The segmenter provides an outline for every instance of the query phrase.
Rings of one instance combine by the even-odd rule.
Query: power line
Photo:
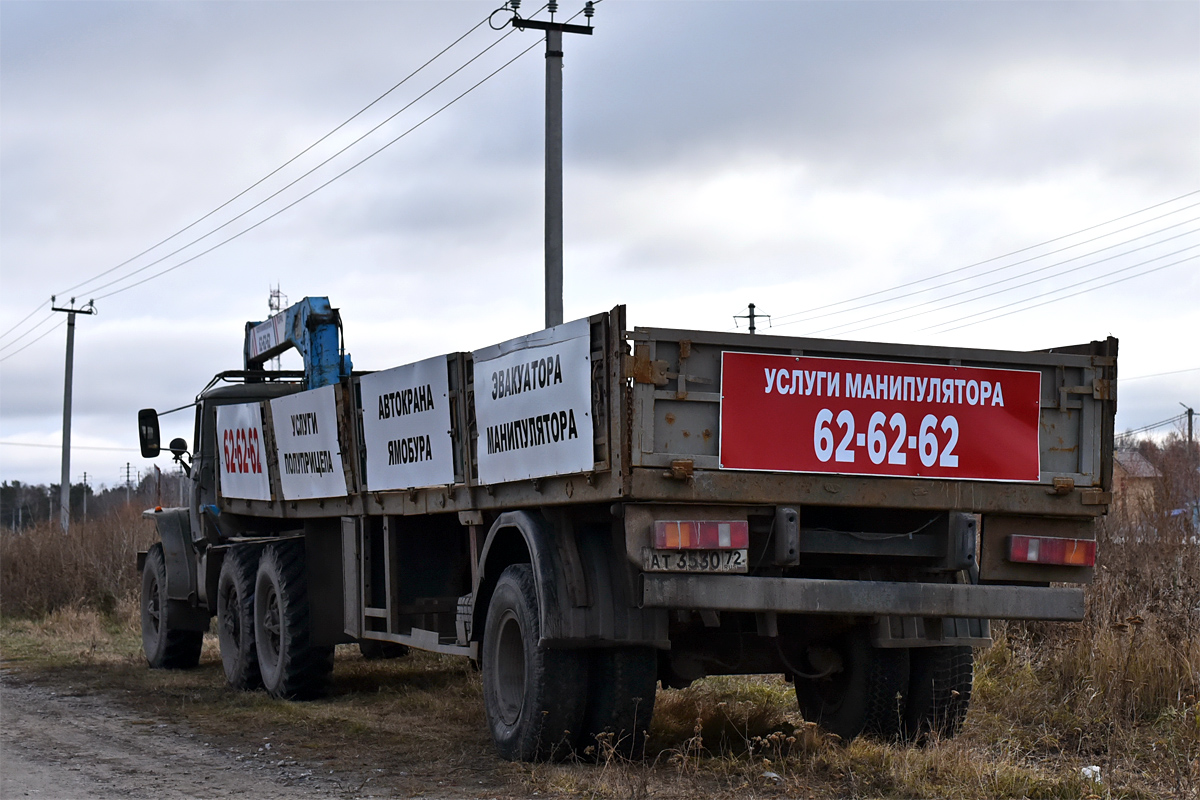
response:
[[[780,315],[780,319],[807,314],[898,290],[954,274],[1016,255],[1103,227],[1200,193],[1199,189],[1094,225],[1035,244],[977,262],[884,289],[868,293],[803,311]],[[1120,233],[1194,207],[1199,204],[1193,204],[1106,234],[1079,243],[1075,246],[1089,243],[1113,234]],[[1067,247],[1044,255],[1049,255],[1071,248]]]
[[[332,178],[256,223],[203,251],[161,271],[136,282],[96,297],[97,300],[107,298],[133,288],[177,269],[248,233],[311,196],[347,174],[405,137],[429,121],[503,70],[541,43],[545,39],[539,39],[488,75],[415,125]]]
[[[1135,429],[1125,431],[1118,435],[1124,436],[1137,434],[1146,432],[1178,422],[1187,417],[1186,412],[1161,421]]]
[[[487,22],[486,17],[479,22],[393,86],[325,134],[254,183],[194,221],[139,253],[112,267],[57,293],[65,294],[86,285],[123,267],[170,241],[231,204],[268,180],[328,139],[395,91]]]
[[[210,231],[163,256],[117,278],[92,289],[93,293],[108,288],[163,262],[209,237],[267,203],[340,156],[391,121],[470,65],[515,32],[515,30],[504,35],[410,102],[347,145],[279,189]],[[117,293],[122,290],[98,296],[94,299],[100,299]],[[261,221],[265,222],[277,215],[273,214]],[[126,288],[139,285],[145,281],[139,281]],[[222,245],[236,237],[220,242],[218,247]],[[305,199],[314,193],[310,192],[300,199]],[[348,170],[335,177],[335,180],[348,172]],[[214,248],[210,248],[201,254],[211,252]],[[156,274],[161,275],[172,270],[167,270]],[[296,204],[285,205],[285,210]],[[321,185],[318,189],[328,185],[327,183]]]
[[[982,319],[978,319],[958,326],[940,331],[937,333],[946,333],[1008,316],[1063,300],[1133,279],[1138,278],[1190,261],[1194,260],[1200,256],[1192,256],[1169,264],[1159,266],[1134,275],[1127,276],[1113,281],[1029,306]],[[1054,293],[1063,289],[1058,289],[1025,299],[1028,300]],[[1014,304],[1010,303],[984,312],[988,313]]]
[[[1118,380],[1124,383],[1139,380],[1179,374],[1196,371],[1200,371],[1200,366],[1159,373],[1129,377],[1123,377]]]
[[[6,344],[0,347],[0,352],[11,347],[19,341],[43,325],[55,316],[53,310],[52,312],[29,328],[24,332]]]
[[[0,359],[0,364],[8,360],[37,342],[54,331],[66,324],[66,319],[49,329],[20,348],[7,355]]]
[[[1043,266],[1034,268],[1018,274],[937,298],[933,300],[925,301],[883,314],[890,315],[925,306],[943,300],[984,289],[1044,271],[1115,248],[1200,220],[1200,216],[1186,220],[1106,246]],[[993,273],[1002,271],[1077,247],[1088,242],[1083,242],[1073,245],[979,273],[895,297],[883,299],[852,308],[825,314],[803,320],[794,320],[785,324],[796,324],[800,322],[808,322],[830,316],[834,316],[909,297],[936,289],[979,278]],[[1194,229],[1128,251],[1101,259],[1084,266],[1088,266],[1145,249],[1195,232],[1200,229]],[[857,324],[876,317],[867,318],[839,324],[817,331],[817,333]],[[1082,267],[1077,267],[1059,274],[1076,271]]]
[[[913,304],[903,308],[851,322],[843,323],[815,331],[807,335],[811,335],[858,325],[845,333],[849,333],[898,322],[931,313],[929,310],[892,319],[880,319],[882,318],[934,305],[953,298],[980,291],[1030,275],[1056,268],[1075,260],[1112,248],[1106,247],[1099,250],[1073,257],[980,286],[948,294],[938,298]],[[1049,280],[1147,249],[1200,231],[1200,229],[1194,229],[1170,237],[1058,272],[1053,275],[1035,279],[999,290],[993,294],[1004,293]],[[1193,245],[1107,273],[1082,281],[1087,282],[1141,266],[1156,260],[1173,256],[1200,246]],[[944,305],[935,310],[941,311],[975,301],[980,298],[969,298]],[[926,330],[960,320],[952,320],[923,330]],[[1030,297],[1015,302],[1023,302]],[[871,324],[862,325],[863,321]],[[881,321],[870,322],[876,319]]]
[[[86,446],[74,444],[70,446],[74,450],[118,451],[125,452],[140,452],[138,448],[107,447],[99,446]],[[62,444],[50,444],[8,441],[0,440],[0,445],[7,446],[11,446],[60,449]]]
[[[175,238],[229,205],[260,185],[309,152],[392,93],[478,29],[483,24],[488,21],[488,17],[486,17],[448,45],[419,67],[361,109],[304,149],[272,171],[231,198],[189,224],[135,255],[118,264],[91,277],[57,293],[64,294],[93,282],[129,264]],[[97,290],[106,288],[167,259],[222,228],[217,228],[200,238],[147,265],[116,280],[97,288]],[[305,177],[360,141],[413,104],[410,103],[377,126],[321,164],[301,177],[297,181]],[[21,326],[31,317],[47,304],[43,302],[37,306],[28,314],[4,333],[0,335],[0,339],[4,338]],[[473,61],[483,54],[481,53],[465,64],[445,79],[434,86],[436,88]],[[234,219],[238,218],[262,205],[260,202]],[[419,100],[426,95],[428,91],[416,99]],[[283,189],[288,188],[296,182],[294,181]],[[543,10],[547,6],[543,6],[535,15]],[[229,224],[230,220],[220,227],[222,227]],[[264,202],[272,198],[268,197]]]
[[[2,334],[0,334],[0,339],[4,338],[14,331],[35,314],[42,308],[47,305],[47,302],[42,302],[37,306],[28,314],[9,329]]]

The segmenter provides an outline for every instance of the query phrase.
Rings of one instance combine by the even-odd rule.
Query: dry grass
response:
[[[136,553],[149,547],[156,539],[153,523],[141,518],[141,509],[127,506],[105,516],[72,524],[66,535],[56,523],[42,522],[21,531],[0,530],[0,610],[6,616],[39,616],[70,607],[92,607],[108,613],[114,612],[120,602],[134,597],[141,584],[136,569]]]
[[[347,776],[360,795],[405,796],[414,793],[471,797],[558,796],[598,798],[753,797],[1147,798],[1200,796],[1200,551],[1182,517],[1141,511],[1111,515],[1102,525],[1096,581],[1089,591],[1086,620],[1076,624],[996,624],[994,647],[978,652],[973,704],[960,737],[918,748],[861,740],[845,745],[800,718],[790,684],[778,677],[710,678],[683,690],[660,690],[643,760],[629,763],[602,751],[595,764],[507,764],[495,758],[486,730],[479,677],[465,661],[421,653],[393,662],[363,661],[354,648],[340,647],[331,696],[303,705],[226,690],[214,636],[207,637],[200,669],[184,673],[145,670],[137,627],[134,552],[152,541],[152,532],[132,512],[74,528],[68,537],[48,526],[19,535],[0,533],[0,658],[21,678],[105,693],[153,718],[185,721],[217,745],[234,749],[246,759],[294,759]],[[1095,784],[1080,773],[1087,766],[1099,765],[1103,781]],[[1158,507],[1178,507],[1168,495]]]

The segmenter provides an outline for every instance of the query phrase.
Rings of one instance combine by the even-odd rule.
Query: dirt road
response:
[[[141,718],[117,707],[105,697],[78,693],[68,687],[54,689],[25,684],[10,675],[0,675],[0,798],[45,798],[53,800],[154,799],[252,797],[262,800],[320,797],[369,796],[370,792],[357,778],[343,780],[318,766],[276,756],[267,742],[250,756],[219,748],[185,726]]]

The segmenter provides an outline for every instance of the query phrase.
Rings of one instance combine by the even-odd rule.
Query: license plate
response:
[[[649,572],[697,572],[720,573],[748,573],[747,549],[727,550],[657,550],[646,548],[643,552],[643,570]]]

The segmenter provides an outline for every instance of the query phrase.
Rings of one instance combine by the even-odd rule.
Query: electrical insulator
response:
[[[584,12],[584,17],[590,20],[594,14],[594,4],[593,0],[589,0],[585,3]]]
[[[554,15],[557,11],[557,7],[558,3],[553,0],[548,1],[548,10],[551,15]]]
[[[522,0],[509,0],[508,4],[512,11],[518,11]]]

